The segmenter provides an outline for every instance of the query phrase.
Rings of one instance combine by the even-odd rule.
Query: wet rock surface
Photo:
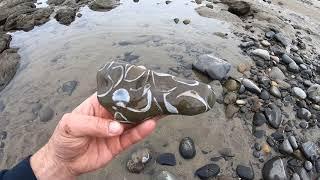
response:
[[[69,25],[74,21],[76,14],[76,13],[75,9],[69,8],[62,8],[64,9],[59,9],[56,13],[55,18],[58,22],[64,25]]]
[[[17,70],[19,64],[20,58],[21,57],[17,54],[17,50],[15,49],[5,49],[0,55],[0,90],[2,90],[10,81],[14,76]]]
[[[181,79],[168,74],[159,73],[140,67],[133,65],[115,62],[111,62],[106,64],[103,68],[99,70],[97,75],[98,93],[98,99],[101,104],[113,114],[115,119],[125,123],[136,123],[151,117],[158,116],[164,114],[172,114],[195,115],[209,111],[215,103],[215,94],[210,86],[200,82]]]
[[[191,159],[195,157],[196,153],[195,145],[193,140],[189,137],[186,137],[184,138],[180,141],[179,150],[181,156],[185,159]]]
[[[95,0],[89,4],[89,8],[95,11],[108,11],[112,9],[113,9],[118,6],[120,2],[116,0]]]
[[[204,180],[209,178],[216,177],[220,172],[220,167],[216,164],[208,164],[198,169],[195,174],[201,179]]]

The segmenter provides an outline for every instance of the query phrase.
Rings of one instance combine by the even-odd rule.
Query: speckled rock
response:
[[[260,94],[261,92],[261,90],[255,83],[248,79],[244,78],[242,81],[242,83],[248,91],[249,91],[253,93]]]
[[[274,104],[270,104],[265,110],[265,112],[264,112],[267,119],[268,124],[272,127],[276,129],[278,129],[279,128],[281,123],[282,123],[282,118],[281,109],[277,106]]]
[[[190,137],[186,137],[184,138],[180,141],[179,150],[181,156],[185,159],[191,159],[195,157],[196,153],[196,149],[194,143],[194,142]]]
[[[220,167],[218,165],[214,164],[208,164],[196,170],[195,174],[202,180],[207,180],[209,178],[216,177],[220,172]]]
[[[262,170],[262,175],[264,180],[276,180],[274,179],[281,180],[287,180],[287,174],[285,168],[285,166],[283,160],[279,157],[274,157],[265,163]]]
[[[130,172],[135,173],[139,173],[145,168],[145,164],[148,163],[151,158],[151,153],[150,149],[146,148],[142,148],[133,152],[130,157],[128,161],[127,162],[127,168]]]
[[[205,112],[211,109],[215,101],[215,96],[213,90],[209,85],[192,80],[186,80],[167,74],[154,72],[143,67],[117,62],[110,62],[98,71],[97,76],[98,91],[97,96],[100,103],[103,106],[110,112],[111,112],[116,120],[126,123],[138,123],[148,118],[164,114],[174,114],[193,115]]]

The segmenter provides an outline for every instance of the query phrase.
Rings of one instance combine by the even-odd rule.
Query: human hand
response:
[[[64,115],[58,124],[52,136],[49,140],[47,144],[43,146],[40,150],[33,155],[30,160],[31,166],[38,180],[44,179],[48,180],[53,179],[58,179],[62,180],[67,179],[75,179],[77,175],[96,170],[106,165],[119,153],[146,137],[155,129],[156,123],[156,118],[148,120],[134,127],[114,121],[112,115],[104,108],[100,104],[95,94],[92,95],[70,113]]]

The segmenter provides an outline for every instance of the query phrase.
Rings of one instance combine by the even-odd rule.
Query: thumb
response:
[[[60,127],[63,132],[76,137],[90,136],[93,137],[108,137],[117,136],[121,134],[123,134],[122,133],[124,129],[121,123],[109,119],[99,118],[101,117],[90,116],[72,113],[69,113],[64,115],[61,121],[60,126]]]

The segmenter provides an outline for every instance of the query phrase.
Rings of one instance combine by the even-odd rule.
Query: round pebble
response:
[[[304,163],[304,167],[307,171],[311,171],[313,167],[312,163],[309,161],[305,161]]]

